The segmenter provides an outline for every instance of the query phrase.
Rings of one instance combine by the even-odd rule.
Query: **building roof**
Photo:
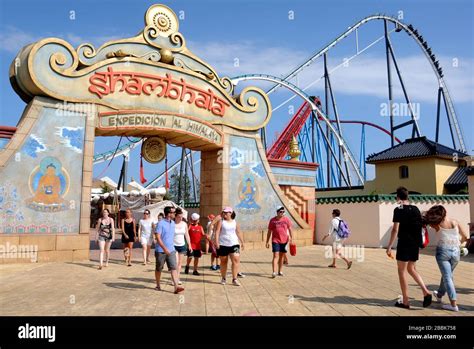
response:
[[[366,160],[367,163],[375,163],[385,161],[392,161],[402,159],[416,158],[433,156],[442,157],[452,157],[453,153],[457,153],[460,158],[469,155],[465,153],[443,145],[430,140],[425,137],[410,138],[399,144],[374,154],[369,155]]]
[[[342,196],[326,197],[316,198],[316,204],[320,205],[323,204],[356,203],[375,202],[396,202],[396,195],[388,194],[377,194],[373,195],[364,195],[346,196]],[[446,195],[417,195],[413,194],[409,196],[410,202],[417,203],[429,202],[433,203],[465,202],[469,200],[469,195],[464,194]]]
[[[463,186],[468,184],[468,174],[467,176],[468,167],[460,167],[456,169],[446,181],[444,184],[446,186]]]

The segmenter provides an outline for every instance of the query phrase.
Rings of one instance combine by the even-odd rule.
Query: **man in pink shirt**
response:
[[[268,230],[266,242],[266,248],[269,248],[269,241],[272,236],[272,246],[273,258],[272,262],[273,270],[272,276],[274,279],[277,275],[277,267],[278,269],[278,275],[283,276],[282,270],[283,264],[284,259],[287,252],[286,247],[287,243],[292,241],[292,237],[291,222],[288,217],[284,216],[285,212],[285,208],[281,206],[277,208],[277,216],[273,217],[270,221],[268,226]]]

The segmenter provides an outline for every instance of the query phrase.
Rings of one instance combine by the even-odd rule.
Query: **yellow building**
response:
[[[467,154],[429,140],[425,137],[411,138],[393,147],[371,155],[366,160],[367,164],[375,164],[375,180],[366,182],[364,190],[383,194],[394,193],[397,187],[402,186],[407,187],[412,194],[430,194],[441,195],[467,192],[467,182],[466,167],[469,161]]]

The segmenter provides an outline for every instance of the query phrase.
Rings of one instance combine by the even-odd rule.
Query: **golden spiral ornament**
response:
[[[145,21],[147,25],[156,28],[156,29],[160,35],[167,37],[174,33],[178,31],[179,25],[178,19],[175,13],[171,9],[166,6],[162,5],[154,5],[149,8],[145,16]]]

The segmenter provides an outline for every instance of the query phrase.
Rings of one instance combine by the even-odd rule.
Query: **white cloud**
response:
[[[96,48],[108,41],[131,36],[131,35],[122,34],[118,35],[101,35],[89,37],[84,37],[71,33],[58,34],[52,33],[47,33],[40,36],[23,31],[15,27],[9,26],[2,31],[0,38],[0,50],[15,54],[19,52],[21,48],[29,44],[37,41],[43,38],[50,37],[57,37],[62,38],[70,43],[75,47],[76,47],[84,43],[92,43]]]
[[[301,63],[312,53],[304,49],[298,50],[282,46],[268,46],[252,41],[226,42],[210,42],[188,41],[188,47],[198,56],[212,65],[220,76],[226,76],[233,77],[241,74],[262,73],[278,76],[283,76]],[[366,54],[355,58],[350,62],[348,67],[341,67],[331,74],[332,84],[336,95],[343,94],[361,96],[373,96],[387,100],[387,77],[385,57],[383,55],[375,56]],[[407,90],[412,102],[425,102],[436,103],[437,94],[437,82],[434,74],[426,58],[421,53],[416,55],[397,58]],[[474,101],[473,58],[459,58],[459,67],[453,67],[452,58],[438,56],[455,103]],[[0,49],[13,53],[17,53],[24,46],[41,38],[10,26],[4,30],[0,39]],[[130,35],[102,35],[91,37],[83,37],[68,32],[59,36],[70,42],[74,46],[87,42],[93,43],[97,48],[105,42]],[[322,76],[322,60],[320,59],[300,73],[297,82],[301,89]],[[394,69],[392,69],[392,78],[395,97],[401,99],[403,95]],[[306,91],[309,94],[323,93],[324,85],[323,79]],[[329,70],[342,62],[343,58],[331,57]],[[263,85],[260,83],[252,83],[256,85]]]
[[[40,38],[35,35],[20,30],[14,27],[8,26],[2,33],[0,37],[0,49],[12,53],[16,53],[23,47],[40,39]]]

